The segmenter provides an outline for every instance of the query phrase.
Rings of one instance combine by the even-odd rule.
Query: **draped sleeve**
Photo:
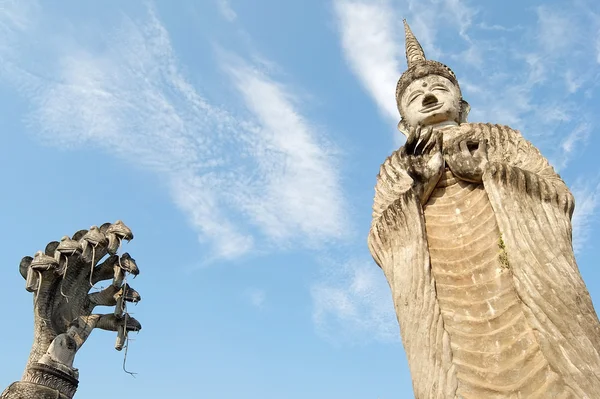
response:
[[[402,334],[402,339],[413,379],[413,387],[416,398],[442,398],[453,397],[457,387],[457,383],[452,359],[449,336],[445,329],[442,317],[436,296],[435,282],[431,272],[423,211],[421,204],[412,188],[412,180],[406,172],[406,167],[398,149],[382,165],[377,179],[373,209],[373,218],[368,240],[369,249],[375,261],[382,269],[391,288],[395,308]]]
[[[505,126],[485,124],[471,124],[460,128],[476,139],[487,138],[489,166],[483,177],[483,183],[493,208],[501,233],[514,283],[526,317],[550,366],[564,378],[565,382],[582,398],[598,397],[600,390],[600,325],[588,291],[578,269],[572,247],[572,233],[571,218],[574,208],[573,196],[563,181],[537,149],[517,131]],[[463,133],[455,139],[464,137]]]

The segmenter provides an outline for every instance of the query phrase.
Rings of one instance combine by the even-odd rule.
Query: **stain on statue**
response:
[[[571,218],[574,207],[573,196],[563,181],[537,149],[518,132],[507,126],[466,122],[469,106],[462,98],[459,84],[453,72],[445,65],[426,58],[422,48],[405,22],[407,68],[397,84],[396,97],[401,119],[398,127],[407,137],[406,144],[385,160],[377,177],[372,222],[368,240],[370,251],[389,282],[417,398],[595,398],[600,396],[600,325],[589,294],[579,272],[573,252]]]

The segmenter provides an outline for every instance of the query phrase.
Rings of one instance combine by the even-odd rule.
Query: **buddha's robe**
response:
[[[536,148],[523,138],[520,133],[505,126],[466,123],[458,126],[443,129],[444,148],[453,149],[457,140],[488,140],[488,166],[481,185],[460,181],[447,168],[426,204],[422,206],[415,194],[400,151],[395,152],[382,164],[376,185],[372,224],[368,240],[370,251],[389,282],[412,377],[415,398],[600,398],[600,324],[573,255],[571,219],[574,203],[572,195],[560,177]]]

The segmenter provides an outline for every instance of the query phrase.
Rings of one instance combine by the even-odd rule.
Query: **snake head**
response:
[[[43,251],[38,251],[34,256],[33,260],[31,261],[30,268],[36,271],[40,271],[41,272],[51,270],[57,270],[59,267],[59,263],[54,257],[46,255]]]
[[[71,239],[67,236],[63,236],[55,250],[66,256],[69,256],[81,251],[81,248],[79,242]]]
[[[77,254],[81,254],[82,250],[79,241],[71,239],[67,236],[63,236],[60,241],[53,246],[52,245],[54,258],[59,264],[58,274],[65,274],[68,266],[68,257]],[[48,250],[49,248],[48,246],[46,252],[49,256],[50,254]]]
[[[94,246],[107,243],[106,242],[106,238],[104,235],[97,226],[91,226],[87,233],[86,232],[80,240],[85,241]]]
[[[126,322],[126,330],[129,332],[135,331],[133,332],[139,331],[142,329],[142,325],[134,318],[128,315],[127,313]]]
[[[134,303],[138,303],[141,299],[141,295],[134,289],[127,284],[125,284],[121,289],[120,294],[123,295],[123,299],[128,302]]]
[[[122,240],[126,240],[129,241],[133,239],[133,234],[130,228],[125,225],[121,220],[117,220],[117,221],[109,226],[106,230],[105,234],[108,239],[108,252],[111,254],[115,254],[119,247]]]
[[[132,258],[128,253],[124,253],[119,259],[118,265],[120,266],[123,271],[128,272],[135,276],[139,275],[139,269],[136,263],[135,259]]]
[[[100,245],[104,245],[107,243],[107,239],[97,226],[91,226],[89,230],[83,235],[79,241],[81,247],[83,259],[87,261],[92,261],[93,255],[92,249]]]
[[[67,257],[72,256],[78,253],[81,253],[82,250],[79,242],[71,239],[67,236],[63,236],[54,251],[54,258],[60,263],[62,256]]]
[[[26,290],[29,292],[33,292],[38,291],[41,285],[42,272],[53,270],[57,272],[59,268],[59,262],[54,257],[47,255],[42,251],[38,251],[30,262],[27,270],[26,285]],[[26,260],[25,257],[22,262]]]

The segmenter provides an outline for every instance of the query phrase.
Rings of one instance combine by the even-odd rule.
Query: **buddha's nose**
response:
[[[429,93],[425,95],[422,102],[422,106],[425,107],[438,102],[438,100],[436,96],[431,93]]]

